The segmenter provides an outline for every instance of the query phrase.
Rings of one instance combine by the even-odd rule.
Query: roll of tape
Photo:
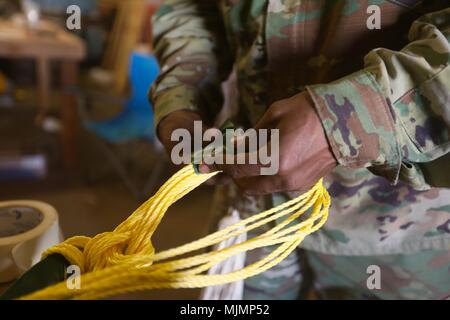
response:
[[[39,201],[23,200],[16,200],[12,201],[0,202],[0,283],[8,282],[15,279],[39,261],[42,253],[48,248],[58,243],[62,242],[63,238],[60,231],[57,211],[50,205]]]

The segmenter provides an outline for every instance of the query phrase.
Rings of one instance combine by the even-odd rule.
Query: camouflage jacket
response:
[[[162,72],[151,91],[157,123],[173,110],[188,109],[202,113],[206,121],[211,120],[219,111],[223,100],[220,85],[234,67],[237,72],[240,109],[250,124],[255,123],[272,102],[307,90],[312,97],[333,151],[340,165],[327,179],[333,200],[331,217],[323,230],[305,240],[303,247],[331,254],[383,254],[412,252],[428,248],[450,249],[450,188],[450,144],[450,9],[447,1],[389,0],[166,0],[154,18],[154,41]],[[273,197],[277,201],[284,195],[277,195]],[[377,13],[380,25],[376,26]]]

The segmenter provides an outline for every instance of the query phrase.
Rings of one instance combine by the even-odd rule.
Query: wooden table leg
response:
[[[78,125],[77,102],[76,98],[73,94],[67,93],[67,89],[73,88],[78,82],[78,74],[79,68],[78,63],[70,61],[63,61],[61,67],[61,82],[63,87],[61,115],[62,113],[62,139],[64,163],[66,168],[73,169],[77,164],[77,141]]]
[[[37,73],[38,95],[38,111],[36,121],[39,125],[41,123],[47,112],[50,105],[50,87],[51,81],[50,68],[50,64],[48,59],[44,57],[38,57],[36,63],[37,61]]]

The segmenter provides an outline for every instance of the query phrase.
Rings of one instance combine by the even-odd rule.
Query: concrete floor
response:
[[[126,218],[140,204],[116,177],[111,170],[106,169],[95,183],[86,183],[81,170],[77,170],[68,172],[62,169],[57,159],[52,159],[49,177],[41,181],[28,181],[0,182],[0,201],[20,199],[30,199],[44,201],[54,206],[59,214],[61,228],[65,237],[76,235],[86,235],[90,236],[112,229]],[[201,187],[171,208],[167,213],[156,233],[154,239],[154,244],[157,250],[162,250],[194,240],[206,234],[208,222],[208,215],[212,193],[212,187]],[[35,139],[32,113],[28,112],[28,117],[21,112],[21,117],[11,114],[7,124],[12,124],[17,121],[15,126],[10,126],[3,122],[0,131],[0,146],[2,137],[8,137],[8,147],[28,144],[31,138]],[[140,292],[119,297],[127,299],[196,299],[198,295],[198,290],[157,290],[145,292]],[[90,144],[90,137],[81,134],[80,138],[81,148],[80,167],[84,168],[89,167],[108,168],[106,161]],[[17,135],[13,131],[20,122],[21,127],[28,128]],[[51,157],[59,154],[58,147],[54,147]],[[41,136],[43,140],[48,139],[45,134]],[[169,173],[165,173],[163,180],[167,177]],[[37,141],[40,146],[43,141]],[[53,143],[47,141],[49,146]]]

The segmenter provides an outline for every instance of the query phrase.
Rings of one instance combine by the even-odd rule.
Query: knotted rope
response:
[[[188,165],[174,175],[148,200],[143,204],[113,231],[99,234],[92,238],[81,236],[72,237],[64,242],[51,248],[44,253],[43,257],[57,253],[63,255],[71,264],[80,266],[82,274],[80,278],[81,289],[69,289],[65,281],[25,296],[21,299],[98,299],[133,291],[162,288],[196,288],[224,284],[254,276],[267,270],[280,262],[294,250],[307,235],[319,229],[327,220],[330,201],[328,193],[321,180],[307,192],[296,198],[264,212],[252,216],[234,225],[182,246],[156,253],[151,242],[151,238],[168,208],[175,202],[218,173],[196,174],[192,165]],[[205,273],[213,266],[237,254],[267,246],[277,246],[273,251],[259,261],[253,263],[240,270],[226,274],[210,275]],[[220,250],[203,253],[192,254],[248,231],[253,230],[274,221],[278,222],[276,226],[260,235],[243,242]],[[173,257],[185,256],[174,261]]]

